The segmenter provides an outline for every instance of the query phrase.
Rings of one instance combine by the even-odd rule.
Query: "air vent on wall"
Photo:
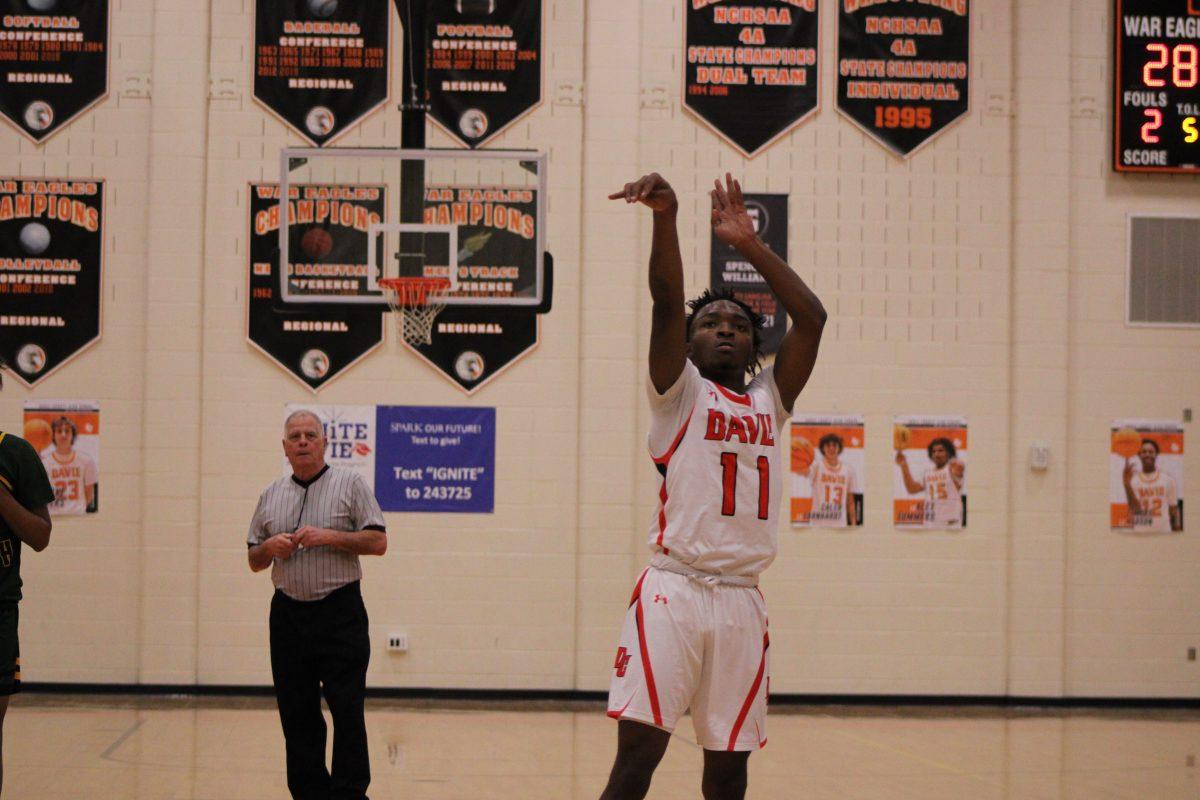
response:
[[[1131,216],[1129,228],[1129,255],[1127,309],[1127,323],[1135,325],[1200,326],[1200,217]]]

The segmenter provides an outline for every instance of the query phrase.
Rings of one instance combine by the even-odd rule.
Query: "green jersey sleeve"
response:
[[[55,495],[40,457],[28,442],[11,434],[0,434],[0,480],[22,506],[31,509],[47,505],[54,500]]]

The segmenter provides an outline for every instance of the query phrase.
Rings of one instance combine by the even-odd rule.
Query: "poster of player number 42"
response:
[[[1109,486],[1111,526],[1114,530],[1136,533],[1170,533],[1183,531],[1184,430],[1180,423],[1172,421],[1140,419],[1118,419],[1112,423],[1109,462]]]

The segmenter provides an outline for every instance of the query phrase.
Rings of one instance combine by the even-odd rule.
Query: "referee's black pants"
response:
[[[273,681],[285,739],[288,786],[294,800],[365,800],[370,774],[364,713],[365,679],[370,653],[367,615],[357,580],[317,601],[299,602],[277,590],[272,601],[270,619],[270,646]],[[325,767],[326,729],[320,701],[322,691],[331,713],[334,730],[332,772]]]

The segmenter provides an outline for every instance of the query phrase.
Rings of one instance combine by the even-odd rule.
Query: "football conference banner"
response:
[[[109,0],[0,0],[0,113],[23,134],[35,142],[41,143],[105,96],[108,90],[109,30]]]
[[[763,354],[771,354],[777,351],[787,327],[787,315],[764,279],[750,262],[746,261],[736,249],[718,239],[714,232],[710,237],[710,286],[714,289],[731,289],[736,297],[764,317],[765,326],[761,333]],[[773,252],[786,262],[788,254],[788,196],[784,194],[744,194],[745,205],[758,235]]]
[[[430,186],[426,189],[424,218],[425,224],[458,224],[459,293],[480,297],[503,298],[528,292],[536,280],[537,247],[536,236],[536,191],[522,188]],[[434,319],[430,344],[404,344],[469,396],[537,345],[540,328],[536,313],[531,307],[485,306],[448,306]]]
[[[494,509],[496,430],[496,409],[490,408],[379,406],[377,421],[376,495],[383,511],[428,512],[492,513]]]
[[[1109,476],[1111,529],[1136,533],[1166,533],[1183,531],[1184,429],[1180,423],[1168,420],[1132,419],[1118,419],[1112,423],[1110,435]]]
[[[0,356],[9,364],[11,374],[27,386],[35,385],[101,336],[101,295],[104,241],[103,218],[104,181],[88,179],[60,179],[0,178]]]
[[[431,119],[453,136],[472,148],[480,146],[536,107],[542,100],[542,0],[442,0],[430,4],[427,13],[427,82]]]
[[[864,447],[864,417],[857,415],[798,415],[791,420],[791,523],[793,527],[847,528],[861,526],[863,522],[864,504],[863,476],[865,472]]]
[[[905,158],[967,112],[969,97],[969,55],[970,27],[969,0],[938,0],[934,2],[881,3],[873,0],[839,0],[837,108],[873,138],[900,156]]]
[[[293,304],[294,308],[281,309],[279,298],[279,227],[281,223],[280,189],[276,183],[260,183],[249,185],[249,220],[247,332],[248,340],[314,393],[383,343],[382,313],[378,307],[355,305]],[[380,267],[367,264],[368,226],[383,219],[386,207],[385,187],[376,185],[323,185],[301,184],[289,186],[289,267],[297,293],[358,295],[366,291],[368,271]]]
[[[53,517],[74,516],[97,512],[99,507],[100,416],[98,402],[92,401],[41,400],[24,403],[24,437],[39,454],[55,495],[48,508]]]
[[[383,0],[256,0],[254,97],[309,142],[321,147],[333,141],[370,113],[384,105],[389,97],[389,57],[391,6]]]
[[[966,417],[899,416],[894,419],[893,432],[894,466],[894,524],[899,528],[959,530],[966,526],[967,500],[966,472],[968,443]]]
[[[745,0],[737,3],[724,0],[683,0],[685,6],[683,106],[750,158],[788,132],[819,107],[819,24],[817,0]]]
[[[323,405],[287,404],[284,410],[284,422],[293,412],[308,411],[316,415],[321,422],[326,441],[325,461],[331,466],[345,467],[360,474],[373,490],[375,483],[376,440],[376,407],[372,405]],[[285,458],[282,473],[289,476],[293,471]]]

